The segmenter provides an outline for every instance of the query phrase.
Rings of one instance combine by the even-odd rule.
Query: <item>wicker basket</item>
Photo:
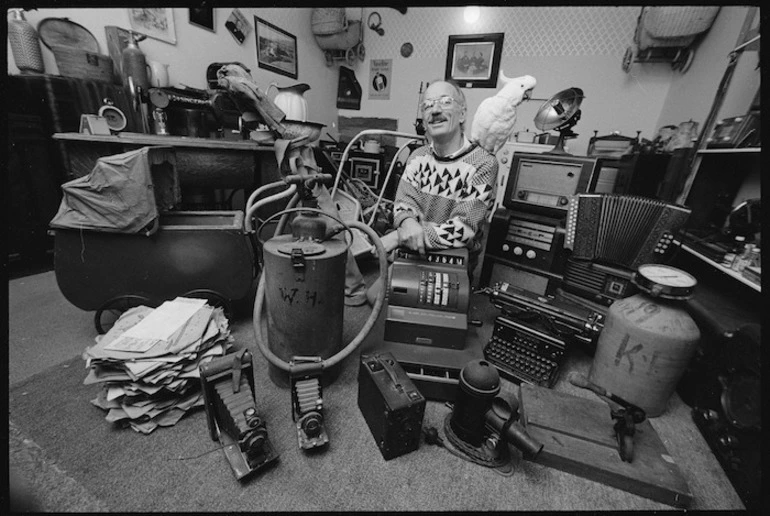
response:
[[[113,82],[113,78],[112,59],[108,56],[95,53],[72,47],[54,45],[50,48],[54,54],[59,73],[61,76]]]
[[[347,27],[345,8],[313,8],[311,23],[313,34],[319,36],[324,36],[339,33],[345,31]]]

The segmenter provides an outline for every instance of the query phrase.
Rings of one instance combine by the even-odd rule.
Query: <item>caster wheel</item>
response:
[[[182,297],[201,299],[206,299],[208,305],[215,307],[222,307],[225,316],[230,320],[232,317],[232,306],[229,300],[214,290],[204,289],[195,289],[184,294]]]
[[[357,51],[358,57],[360,61],[364,61],[366,53],[365,48],[363,44],[359,44],[357,48]]]
[[[346,61],[348,65],[353,66],[355,63],[356,54],[352,47],[346,50]]]
[[[111,329],[122,314],[132,308],[143,305],[147,306],[151,306],[150,300],[146,297],[138,295],[126,295],[113,298],[102,305],[95,314],[94,319],[95,328],[99,334],[105,334]]]
[[[627,73],[629,72],[633,58],[633,51],[631,47],[628,47],[623,58],[622,65],[622,70]]]

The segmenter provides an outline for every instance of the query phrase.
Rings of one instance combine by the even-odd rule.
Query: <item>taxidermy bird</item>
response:
[[[500,69],[499,78],[504,85],[494,96],[484,99],[479,106],[473,118],[470,140],[477,143],[481,147],[494,154],[500,149],[509,138],[513,132],[516,120],[516,108],[526,99],[530,97],[532,89],[536,86],[536,79],[530,75],[514,78],[507,78]]]
[[[261,121],[278,134],[283,137],[285,129],[281,123],[286,117],[285,113],[270,100],[265,93],[261,91],[253,80],[249,72],[237,64],[228,64],[221,67],[217,72],[217,83],[227,90],[246,122],[255,121]]]

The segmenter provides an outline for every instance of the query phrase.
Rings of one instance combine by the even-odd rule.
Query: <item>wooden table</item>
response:
[[[185,189],[206,190],[244,190],[248,193],[260,185],[280,179],[272,145],[262,145],[250,140],[232,140],[169,136],[125,132],[112,135],[96,135],[76,133],[56,133],[51,136],[64,145],[68,179],[84,176],[91,172],[97,160],[102,157],[129,151],[140,147],[156,145],[172,146],[175,150],[180,183],[184,193]]]

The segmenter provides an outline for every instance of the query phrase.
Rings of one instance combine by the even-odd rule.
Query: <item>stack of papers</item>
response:
[[[96,345],[85,350],[83,357],[89,370],[84,384],[101,384],[101,390],[92,403],[107,412],[106,420],[129,425],[136,431],[148,434],[159,426],[171,426],[178,422],[190,409],[204,404],[200,381],[199,366],[229,352],[232,345],[228,321],[221,308],[211,308],[204,300],[179,297],[154,309],[144,306],[135,307],[123,313],[108,333],[99,337]]]

